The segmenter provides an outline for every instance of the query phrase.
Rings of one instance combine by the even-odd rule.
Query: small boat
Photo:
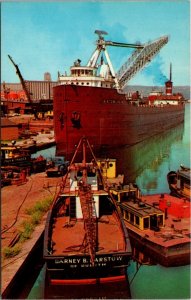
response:
[[[113,198],[121,210],[130,238],[133,253],[132,258],[139,262],[140,259],[139,254],[140,252],[149,257],[155,262],[167,267],[172,266],[178,266],[190,264],[190,244],[191,240],[190,221],[190,202],[186,202],[183,198],[179,199],[168,194],[145,195],[141,196],[140,192],[137,186],[133,184],[129,184],[122,187],[114,187],[110,188],[110,192]]]
[[[30,151],[24,149],[20,146],[16,146],[14,140],[11,145],[6,144],[1,146],[1,158],[2,156],[1,162],[2,166],[8,166],[12,165],[21,167],[25,167],[29,166],[31,157]]]
[[[181,165],[179,170],[175,171],[171,171],[167,174],[167,178],[170,190],[171,190],[171,194],[181,198],[181,197],[185,197],[186,199],[191,200],[191,194],[190,190],[191,184],[191,169],[187,167],[185,167]]]
[[[63,181],[60,190],[54,199],[53,204],[48,214],[45,226],[44,243],[44,251],[43,255],[46,263],[46,276],[49,286],[58,285],[73,285],[102,284],[114,282],[127,282],[127,269],[131,255],[131,246],[125,225],[119,210],[114,201],[110,196],[109,191],[105,187],[103,176],[88,140],[82,137],[78,145],[68,169],[67,174],[63,177]],[[83,156],[82,163],[75,162],[79,150],[81,154],[81,147]],[[92,156],[91,162],[87,162],[86,157],[88,149]]]
[[[22,168],[15,166],[1,166],[1,188],[5,186],[12,185],[18,185],[23,184],[27,182],[27,172],[28,172],[27,168]]]
[[[46,169],[46,164],[47,162],[45,158],[41,155],[35,158],[31,158],[31,154],[30,150],[28,150],[20,146],[15,145],[15,144],[14,140],[11,145],[2,145],[1,150],[1,155],[2,159],[1,161],[1,165],[9,167],[14,166],[21,168],[21,169],[26,168],[28,169],[27,173],[33,173],[44,172]]]

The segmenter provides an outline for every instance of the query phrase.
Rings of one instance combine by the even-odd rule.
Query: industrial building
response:
[[[30,100],[26,93],[21,83],[5,83],[5,82],[1,84],[1,109],[2,113],[6,114],[19,113],[21,114],[26,113],[32,113],[34,109],[34,105],[36,106],[35,109],[37,109],[37,107],[39,111],[49,111],[53,109],[53,87],[57,85],[57,81],[46,81],[48,80],[40,81],[32,81],[30,80],[25,82],[26,87],[30,95]],[[45,73],[45,77],[50,73]]]

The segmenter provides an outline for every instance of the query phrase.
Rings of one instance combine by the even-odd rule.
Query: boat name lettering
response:
[[[90,260],[88,258],[82,257],[84,258],[69,258],[59,259],[55,259],[55,264],[83,264],[90,263]],[[104,257],[96,257],[95,260],[96,263],[110,262],[115,261],[122,261],[123,256],[108,256]]]
[[[6,160],[10,162],[21,161],[26,160],[26,158],[24,157],[19,157],[21,158],[17,157],[19,158],[8,159]]]
[[[81,258],[67,258],[65,259],[56,259],[55,262],[57,264],[63,263],[64,264],[74,264],[78,263],[79,264],[81,260]]]
[[[106,99],[102,102],[107,103],[123,103],[123,101],[122,100],[110,99]]]

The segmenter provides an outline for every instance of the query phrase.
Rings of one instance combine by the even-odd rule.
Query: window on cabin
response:
[[[130,213],[130,222],[133,223],[134,223],[134,214],[132,213]]]
[[[129,212],[128,211],[124,211],[124,218],[127,220],[129,220]]]
[[[118,195],[112,194],[112,195],[114,199],[114,200],[118,201]]]
[[[140,218],[137,216],[135,216],[135,224],[139,226],[140,224]]]
[[[143,219],[143,228],[145,229],[149,228],[149,217],[147,217]]]
[[[120,202],[123,202],[124,200],[124,193],[120,193]]]
[[[129,198],[132,199],[136,199],[136,192],[134,191],[130,191],[129,194]]]

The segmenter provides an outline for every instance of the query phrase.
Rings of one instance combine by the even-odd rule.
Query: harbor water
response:
[[[117,172],[125,174],[125,180],[131,182],[136,182],[141,190],[142,194],[169,193],[169,190],[166,176],[168,172],[172,170],[176,171],[181,165],[190,166],[190,104],[186,104],[185,113],[185,123],[169,131],[138,144],[131,147],[125,147],[120,149],[116,149],[109,153],[105,154],[108,157],[117,159],[118,168]],[[151,263],[152,259],[148,258],[148,264],[140,265],[132,261],[127,271],[132,299],[190,299],[190,265],[179,267],[172,267],[168,268],[158,265],[153,262]],[[44,286],[45,268],[42,269],[33,287],[28,295],[28,299],[43,299]],[[40,154],[50,159],[54,157],[55,153],[55,147],[38,152],[36,155]],[[83,294],[78,298],[85,298]],[[114,298],[112,294],[109,298]],[[102,299],[105,298],[103,294]]]

